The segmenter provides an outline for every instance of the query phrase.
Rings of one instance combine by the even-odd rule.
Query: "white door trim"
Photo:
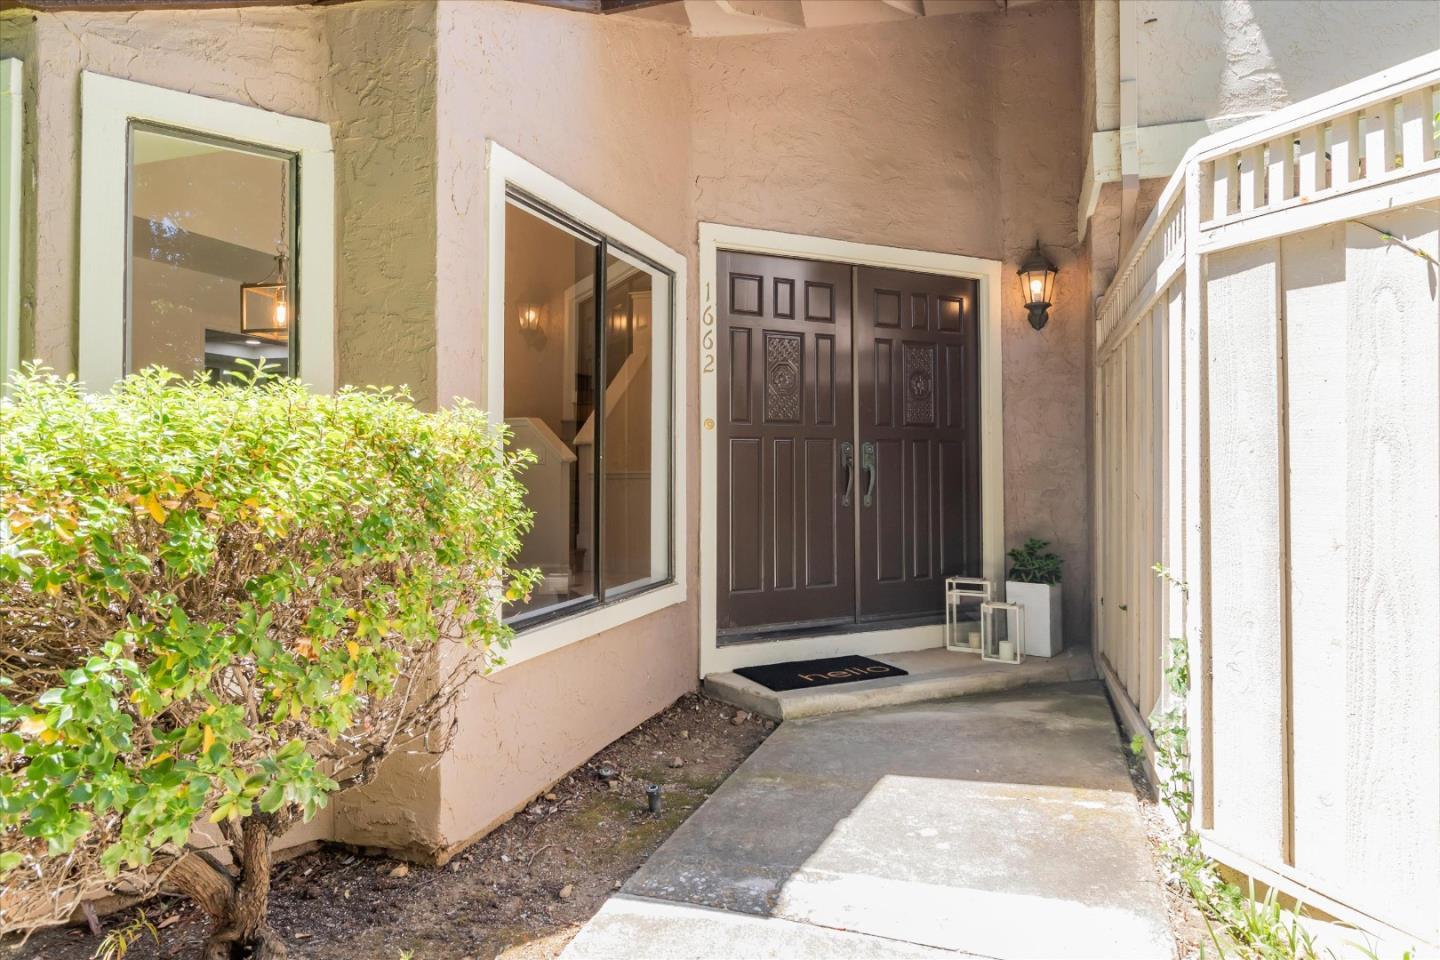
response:
[[[740,666],[832,655],[885,653],[943,645],[942,628],[935,626],[830,634],[786,640],[717,646],[716,597],[718,458],[715,421],[718,416],[718,328],[715,301],[717,254],[721,250],[802,258],[977,279],[980,283],[981,475],[983,574],[995,584],[1002,582],[1004,550],[1000,261],[996,260],[840,240],[706,222],[699,223],[701,422],[700,479],[700,675],[728,671]]]

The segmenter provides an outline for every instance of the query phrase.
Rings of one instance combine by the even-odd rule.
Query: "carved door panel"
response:
[[[717,264],[719,339],[717,556],[717,627],[721,638],[853,622],[855,564],[853,435],[851,269],[844,265],[721,252]]]
[[[864,621],[931,614],[943,612],[943,578],[949,575],[980,575],[979,367],[976,281],[864,267],[857,269],[854,342],[858,399],[857,445],[859,526],[858,619]]]

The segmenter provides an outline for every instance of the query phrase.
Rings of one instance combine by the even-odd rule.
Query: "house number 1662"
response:
[[[706,286],[705,305],[702,315],[702,323],[703,329],[701,341],[702,353],[702,373],[713,373],[716,368],[715,341],[715,317],[711,295],[711,288],[708,282]]]

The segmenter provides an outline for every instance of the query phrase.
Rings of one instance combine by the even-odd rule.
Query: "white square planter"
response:
[[[1024,610],[1024,635],[1023,652],[1025,656],[1052,657],[1062,650],[1061,615],[1062,585],[1024,583],[1006,580],[1006,599],[1010,602],[1019,604]]]

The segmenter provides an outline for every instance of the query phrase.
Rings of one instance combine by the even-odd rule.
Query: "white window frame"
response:
[[[128,257],[129,129],[134,120],[295,154],[298,162],[297,249],[299,296],[297,319],[297,376],[317,392],[331,393],[335,386],[335,352],[334,282],[335,272],[334,164],[331,132],[325,123],[85,71],[82,76],[81,205],[78,374],[89,390],[106,391],[125,374]]]
[[[484,407],[496,423],[504,420],[505,215],[508,189],[513,187],[548,205],[589,228],[608,237],[668,270],[673,277],[670,360],[673,389],[671,419],[671,582],[570,616],[550,620],[519,632],[505,655],[505,666],[515,665],[686,601],[687,541],[686,340],[688,262],[685,256],[499,144],[487,140],[486,165],[487,255],[486,259],[485,368]]]
[[[23,134],[23,64],[17,58],[0,59],[0,395],[4,395],[9,374],[20,365],[20,291]]]

